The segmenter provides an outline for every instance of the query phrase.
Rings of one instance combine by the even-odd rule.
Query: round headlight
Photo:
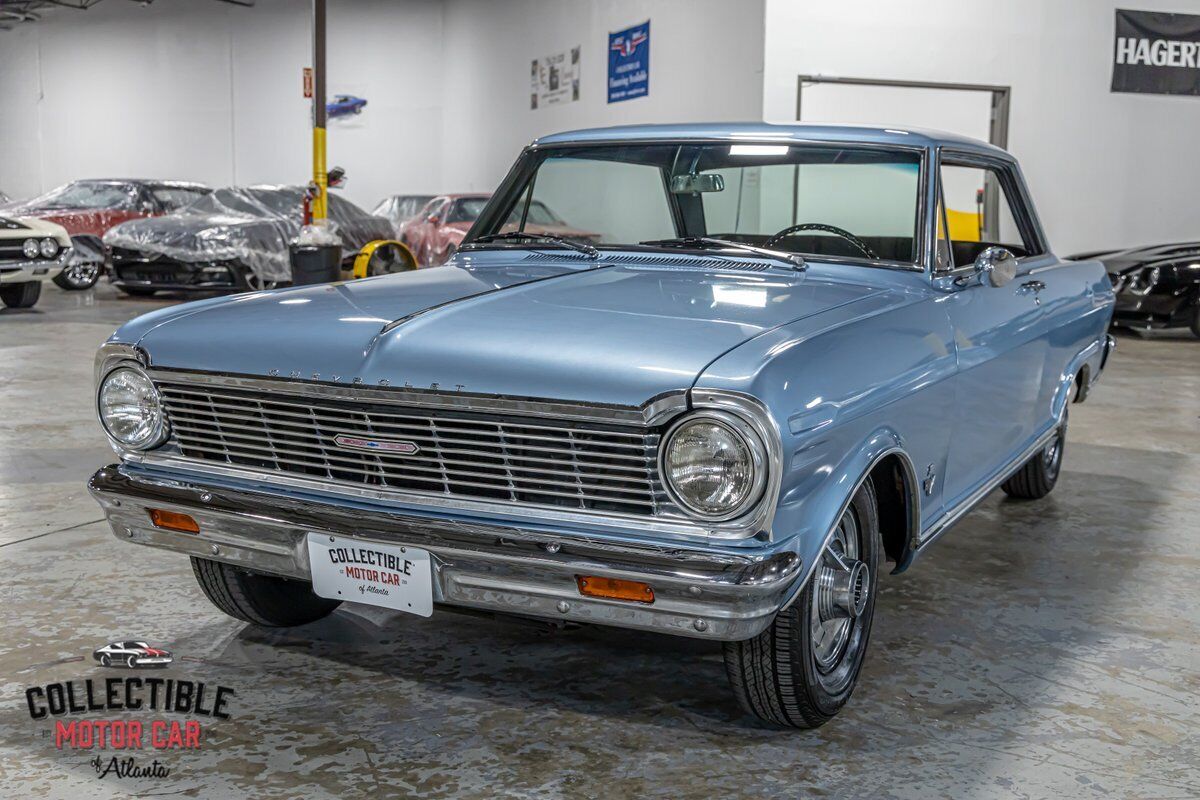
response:
[[[29,259],[37,258],[40,248],[38,241],[32,238],[24,240],[22,248],[24,256]]]
[[[40,251],[42,256],[46,258],[52,258],[57,255],[60,249],[59,243],[54,238],[46,238],[40,241]]]
[[[153,384],[142,372],[131,367],[117,367],[103,379],[98,394],[98,408],[100,420],[110,436],[122,445],[134,449],[146,449],[162,442],[165,431],[165,419],[158,393]]]
[[[665,444],[662,466],[663,479],[673,498],[687,510],[697,515],[716,520],[729,518],[737,515],[758,499],[765,478],[761,461],[746,434],[740,432],[736,423],[716,415],[703,415],[681,422],[671,431]]]

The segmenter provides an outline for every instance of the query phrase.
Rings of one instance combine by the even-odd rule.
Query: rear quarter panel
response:
[[[1048,347],[1046,381],[1041,397],[1042,429],[1048,429],[1058,421],[1066,405],[1071,387],[1082,370],[1089,385],[1099,377],[1106,333],[1112,318],[1115,302],[1112,286],[1103,264],[1098,261],[1061,261],[1034,276],[1043,277],[1050,291],[1042,293]]]

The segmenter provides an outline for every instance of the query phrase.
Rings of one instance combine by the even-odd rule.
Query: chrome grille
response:
[[[204,386],[162,382],[159,386],[174,438],[184,458],[305,476],[342,484],[576,509],[647,515],[655,514],[661,490],[655,475],[659,434],[629,426],[605,426],[548,419],[436,411],[375,403],[316,399],[238,388]],[[334,441],[339,436],[378,442],[415,444],[417,452],[407,454],[349,448]]]

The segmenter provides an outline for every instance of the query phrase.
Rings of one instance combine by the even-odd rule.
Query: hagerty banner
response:
[[[1112,91],[1117,92],[1200,95],[1200,16],[1175,13],[1117,10],[1116,15]]]

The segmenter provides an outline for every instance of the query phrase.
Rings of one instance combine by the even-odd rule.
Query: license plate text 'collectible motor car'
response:
[[[436,604],[723,641],[732,688],[747,711],[780,726],[813,727],[832,719],[854,689],[867,647],[881,569],[900,572],[995,488],[1032,500],[1052,491],[1062,463],[1070,402],[1085,399],[1109,357],[1113,288],[1100,263],[1063,261],[1050,250],[1016,161],[1001,149],[952,135],[858,127],[720,124],[614,128],[551,135],[528,146],[445,267],[359,281],[216,298],[153,312],[123,325],[97,356],[98,412],[121,463],[99,469],[89,484],[118,537],[187,554],[208,599],[233,617],[269,627],[308,624],[350,599],[426,615]],[[532,205],[541,203],[586,240],[527,226]]]

